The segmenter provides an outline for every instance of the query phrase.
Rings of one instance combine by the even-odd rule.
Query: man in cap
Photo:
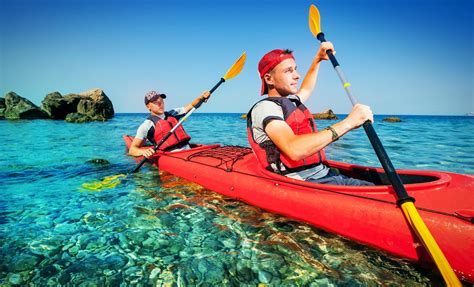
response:
[[[345,185],[374,185],[369,182],[348,177],[341,174],[325,165],[325,154],[323,148],[330,144],[349,131],[358,127],[368,120],[373,121],[373,113],[368,106],[358,104],[354,106],[350,114],[343,120],[318,132],[311,113],[303,104],[309,99],[315,87],[320,63],[328,58],[326,51],[331,50],[335,53],[332,43],[324,42],[320,47],[299,89],[298,84],[300,76],[296,68],[295,58],[290,50],[273,50],[263,56],[258,65],[258,69],[262,82],[261,96],[268,93],[268,97],[256,103],[250,110],[247,116],[247,130],[249,142],[260,164],[267,170],[293,178],[303,180],[321,183]]]
[[[144,101],[147,108],[150,112],[149,116],[139,127],[129,149],[129,155],[136,156],[143,156],[148,158],[154,154],[153,148],[145,149],[139,148],[144,145],[147,140],[156,146],[171,130],[178,123],[180,118],[186,115],[186,113],[196,106],[201,99],[207,100],[211,94],[207,91],[204,92],[191,103],[183,107],[177,108],[165,112],[165,103],[166,95],[155,91],[149,91],[145,96]],[[174,132],[160,147],[159,150],[172,151],[176,151],[185,149],[189,149],[189,141],[191,138],[185,131],[181,124]]]

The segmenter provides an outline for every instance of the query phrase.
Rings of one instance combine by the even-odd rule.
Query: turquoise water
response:
[[[47,120],[23,121],[0,121],[0,139],[3,148],[0,165],[0,286],[22,285],[115,286],[121,285],[188,286],[255,286],[260,283],[272,286],[315,286],[440,285],[442,281],[436,273],[378,251],[281,216],[275,215],[212,192],[194,184],[148,166],[117,187],[99,192],[88,192],[81,189],[82,184],[129,171],[136,163],[125,154],[122,134],[133,134],[144,116],[139,114],[120,114],[108,122],[76,124]],[[474,117],[401,116],[403,123],[382,123],[379,116],[375,127],[396,167],[406,169],[442,170],[474,174]],[[244,121],[239,114],[193,114],[184,125],[195,142],[241,145],[247,146]],[[363,130],[359,130],[348,134],[326,150],[329,158],[348,162],[379,166]],[[98,158],[107,160],[110,164],[95,164],[87,161]],[[318,121],[322,128],[334,121]]]

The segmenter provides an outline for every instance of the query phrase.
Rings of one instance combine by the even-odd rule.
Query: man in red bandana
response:
[[[292,51],[276,49],[271,51],[263,56],[258,65],[258,69],[262,82],[261,96],[268,93],[268,97],[258,102],[252,107],[247,116],[247,122],[248,140],[260,164],[266,169],[292,178],[320,183],[346,185],[374,185],[369,182],[348,177],[341,174],[325,165],[325,154],[323,148],[351,130],[359,127],[367,120],[373,121],[373,113],[368,106],[358,104],[354,106],[350,114],[343,120],[321,131],[317,131],[311,112],[302,104],[310,98],[315,87],[319,68],[322,61],[328,59],[326,51],[331,50],[335,53],[333,45],[329,42],[324,42],[320,47],[299,89],[298,82],[300,78]]]

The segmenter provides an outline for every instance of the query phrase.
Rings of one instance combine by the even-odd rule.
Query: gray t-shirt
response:
[[[251,112],[252,126],[252,130],[255,141],[259,144],[266,141],[270,139],[265,131],[266,126],[273,120],[279,120],[284,121],[284,116],[282,108],[277,103],[270,101],[261,101],[255,105]],[[302,171],[286,174],[287,177],[303,180],[314,179],[318,179],[326,176],[329,171],[329,168],[323,164],[321,164],[314,167],[306,169]],[[299,96],[291,95],[287,98],[295,98],[299,100]]]
[[[137,138],[142,139],[146,141],[147,139],[147,135],[149,131],[153,126],[154,128],[154,123],[150,119],[146,119],[139,127],[135,136]],[[185,115],[185,108],[183,107],[179,107],[166,112],[167,113],[172,116],[175,117],[179,118],[181,116]],[[178,149],[173,149],[173,151],[183,150],[186,149],[190,149],[190,145],[187,145],[183,147]],[[164,119],[165,115],[163,113],[162,115],[158,115],[159,118]]]

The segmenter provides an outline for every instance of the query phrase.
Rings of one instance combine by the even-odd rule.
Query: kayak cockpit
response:
[[[388,177],[383,169],[369,167],[357,166],[337,162],[331,162],[329,165],[338,169],[344,175],[372,182],[376,185],[389,185],[391,184]],[[399,176],[403,183],[404,184],[414,184],[435,182],[441,178],[441,174],[433,173],[426,173],[426,174],[421,171],[415,173],[408,171],[404,171],[402,172],[398,171]]]

